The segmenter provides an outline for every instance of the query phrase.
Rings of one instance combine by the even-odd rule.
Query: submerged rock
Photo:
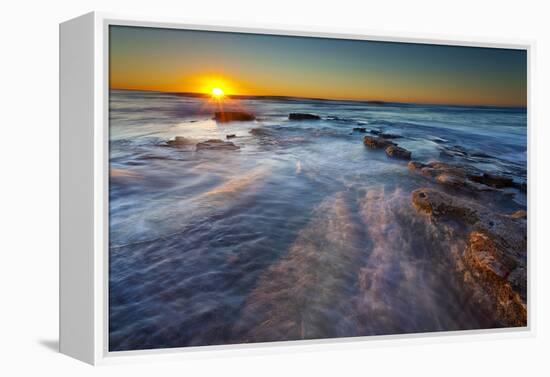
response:
[[[169,140],[167,143],[168,145],[173,146],[181,146],[192,145],[196,143],[192,140],[182,136],[177,136],[173,139],[175,140]]]
[[[470,282],[483,291],[485,296],[490,301],[499,320],[506,326],[527,326],[526,285],[527,231],[525,218],[526,212],[517,212],[511,215],[505,215],[493,212],[480,205],[431,189],[423,188],[413,191],[412,196],[413,206],[420,212],[427,214],[443,230],[448,229],[441,226],[440,222],[449,221],[460,224],[466,229],[464,234],[466,245],[464,252],[460,255],[458,268],[463,270],[465,282]]]
[[[288,118],[290,119],[288,120],[319,120],[321,119],[320,116],[314,114],[304,113],[290,113]]]
[[[226,136],[227,139],[235,138],[237,136],[234,134],[229,134],[227,135]]]
[[[364,127],[355,127],[354,126],[353,131],[356,131],[362,133],[366,133],[366,128]]]
[[[215,116],[214,118],[216,121],[221,123],[237,121],[251,121],[255,120],[255,116],[249,113],[240,111],[224,111],[220,112],[215,112]]]
[[[294,241],[280,258],[263,271],[253,289],[248,295],[238,320],[233,329],[238,339],[256,342],[322,338],[329,334],[338,333],[338,329],[355,327],[354,319],[349,316],[354,306],[345,280],[350,276],[356,276],[361,266],[361,229],[353,219],[353,212],[344,193],[339,193],[325,199],[314,211],[308,224],[298,232]]]
[[[411,158],[411,152],[403,148],[396,145],[389,145],[385,150],[386,154],[390,157],[399,159],[410,160]]]
[[[197,151],[202,150],[236,150],[240,149],[240,147],[231,142],[227,142],[217,139],[212,139],[202,142],[196,144],[196,149]]]
[[[435,218],[452,218],[457,219],[468,224],[475,224],[479,219],[476,213],[476,210],[464,204],[462,200],[439,191],[431,189],[421,188],[412,192],[412,202],[415,208],[419,211],[429,215]]]
[[[390,146],[397,146],[396,144],[389,140],[379,137],[365,136],[363,140],[364,143],[367,147],[375,149],[382,148],[386,148]]]

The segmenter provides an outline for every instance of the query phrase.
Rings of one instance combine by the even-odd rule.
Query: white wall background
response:
[[[118,0],[42,1],[20,0],[2,2],[1,39],[0,133],[1,180],[0,233],[2,262],[0,266],[0,374],[6,376],[29,374],[162,376],[179,374],[208,376],[249,375],[281,376],[286,375],[441,375],[454,376],[477,375],[548,375],[550,350],[549,307],[550,267],[548,253],[548,175],[548,127],[550,47],[549,6],[545,1],[467,0],[448,2],[434,0],[396,1],[340,0],[336,1],[306,0],[148,0]],[[535,338],[471,342],[407,344],[342,351],[299,352],[293,353],[138,365],[92,368],[54,352],[57,345],[58,295],[58,23],[91,10],[189,18],[207,21],[235,21],[277,24],[320,26],[330,28],[352,28],[382,32],[411,32],[463,38],[474,37],[521,38],[536,40],[533,92],[534,126],[536,137],[536,167],[529,183],[538,187],[529,216],[535,221],[533,244],[537,253],[537,334]]]

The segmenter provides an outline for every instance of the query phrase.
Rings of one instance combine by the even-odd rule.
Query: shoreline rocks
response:
[[[416,161],[411,161],[408,165],[409,170],[431,179],[440,184],[450,187],[461,189],[468,189],[474,191],[493,191],[496,189],[504,187],[517,187],[514,181],[510,178],[502,176],[486,173],[472,166],[466,165],[455,165],[437,161],[433,161],[426,164]]]
[[[403,148],[396,145],[389,145],[385,150],[386,153],[389,157],[394,158],[406,160],[410,160],[411,158],[411,152]]]
[[[384,148],[386,155],[391,158],[406,160],[410,160],[412,153],[406,149],[398,146],[398,144],[381,136],[365,136],[363,140],[364,145],[372,149],[377,149]]]
[[[397,144],[396,144],[391,141],[381,137],[371,136],[365,136],[363,140],[364,145],[370,148],[375,149],[382,148],[386,148],[390,146],[397,146]]]
[[[423,188],[413,191],[411,201],[416,210],[429,216],[441,232],[449,231],[442,223],[451,222],[461,224],[466,230],[455,234],[464,234],[466,248],[460,256],[457,266],[464,276],[464,281],[483,291],[485,299],[489,300],[499,321],[506,326],[527,326],[526,286],[527,230],[525,218],[527,214],[522,210],[510,215],[495,213],[481,206],[463,199],[457,198],[433,189]]]
[[[319,120],[322,118],[319,116],[314,114],[306,113],[290,113],[288,117],[289,120]]]
[[[227,142],[222,140],[216,139],[212,139],[201,142],[200,142],[196,144],[196,151],[205,150],[236,150],[240,149],[240,147],[231,142]]]
[[[489,233],[474,231],[469,234],[468,243],[464,255],[464,261],[469,271],[466,272],[468,278],[473,278],[494,301],[497,317],[507,326],[527,326],[526,279],[526,267],[524,263],[519,263],[513,258],[506,254],[506,251],[495,236]]]
[[[255,116],[249,113],[240,111],[223,111],[221,112],[215,112],[214,119],[218,122],[223,123],[237,121],[251,121],[255,120]]]

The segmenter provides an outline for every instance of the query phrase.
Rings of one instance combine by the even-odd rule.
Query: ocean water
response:
[[[525,109],[391,104],[287,98],[247,98],[224,100],[222,109],[251,111],[258,116],[256,121],[218,124],[211,118],[220,105],[201,98],[155,92],[110,91],[109,346],[111,351],[221,344],[489,328],[501,326],[490,309],[471,300],[472,293],[456,272],[453,256],[465,245],[439,237],[431,223],[411,206],[411,191],[421,187],[436,187],[433,183],[407,169],[407,162],[387,158],[383,150],[366,149],[362,142],[365,134],[352,130],[356,126],[401,136],[393,141],[413,152],[413,160],[424,162],[435,160],[470,164],[483,170],[509,176],[519,183],[526,182],[527,141]],[[505,194],[480,193],[468,198],[505,214],[526,207],[526,194],[510,188]],[[194,146],[168,147],[167,141],[181,135],[197,143],[209,139],[225,139],[228,134],[237,135],[230,141],[241,148],[235,151],[196,151]],[[315,113],[323,118],[317,121],[289,121],[290,112]]]

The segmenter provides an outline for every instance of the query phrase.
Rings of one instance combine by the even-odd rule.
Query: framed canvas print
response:
[[[90,363],[159,355],[184,355],[196,350],[246,352],[259,347],[299,347],[378,339],[460,335],[477,337],[506,333],[528,333],[532,330],[528,212],[529,66],[530,44],[439,40],[406,37],[327,33],[322,31],[262,30],[237,26],[195,25],[90,13],[60,25],[61,156],[60,351]]]

